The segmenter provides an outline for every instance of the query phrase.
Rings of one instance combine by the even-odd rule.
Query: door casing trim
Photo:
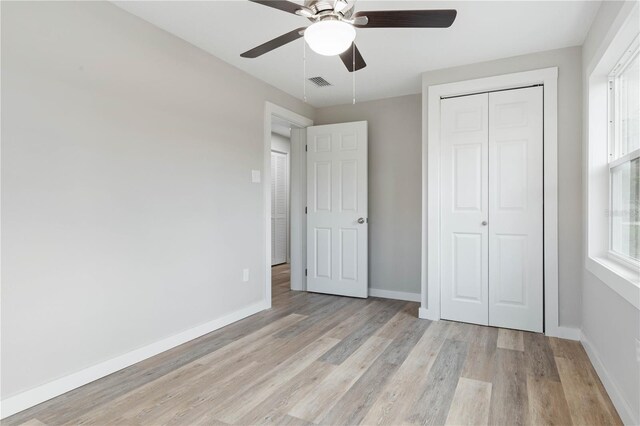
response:
[[[440,145],[440,101],[442,97],[447,97],[500,90],[538,84],[543,84],[544,126],[543,132],[544,166],[543,174],[544,184],[544,312],[544,333],[552,337],[564,334],[559,326],[558,263],[558,218],[557,157],[557,89],[558,67],[541,69],[436,85],[431,85],[423,78],[422,97],[422,244],[421,269],[421,306],[419,310],[420,319],[440,320]]]

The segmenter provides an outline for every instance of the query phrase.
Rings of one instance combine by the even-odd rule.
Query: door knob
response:
[[[487,226],[488,222],[486,221],[482,221],[481,224],[483,226]]]
[[[356,221],[360,224],[364,224],[365,223],[365,219],[361,217]]]

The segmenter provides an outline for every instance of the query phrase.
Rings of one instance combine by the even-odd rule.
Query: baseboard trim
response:
[[[581,341],[581,336],[582,334],[580,329],[578,328],[560,326],[553,329],[545,331],[545,335],[551,337],[555,337],[560,338],[577,341]]]
[[[581,342],[592,364],[610,397],[622,420],[625,425],[636,425],[640,424],[640,418],[636,418],[631,406],[627,401],[604,365],[601,360],[596,350],[586,335],[581,332]]]
[[[262,301],[225,316],[184,331],[159,341],[116,357],[101,363],[66,376],[8,398],[1,401],[1,418],[7,417],[101,378],[170,349],[264,310],[268,308],[268,304]]]
[[[372,288],[369,288],[369,295],[373,297],[377,297],[381,298],[407,301],[416,302],[420,302],[421,298],[421,293],[414,293],[395,291]]]

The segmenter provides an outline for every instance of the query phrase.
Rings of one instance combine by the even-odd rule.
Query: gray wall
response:
[[[423,74],[423,79],[428,85],[432,85],[486,77],[503,74],[557,66],[559,70],[558,85],[558,190],[559,264],[559,321],[561,326],[579,327],[581,320],[581,282],[582,272],[581,243],[582,223],[581,168],[582,104],[581,47],[571,47],[452,68],[427,72]]]
[[[583,268],[581,277],[583,278],[582,296],[582,332],[607,373],[617,392],[629,409],[633,424],[640,422],[640,364],[636,348],[638,344],[636,339],[640,339],[640,312],[632,305],[589,271]],[[606,45],[605,40],[623,6],[623,2],[603,2],[583,46],[584,88],[585,104],[588,97],[588,74],[590,66],[599,61]],[[585,203],[582,213],[585,223],[587,219],[587,207]],[[587,150],[587,136],[585,131],[584,152]],[[585,108],[584,122],[588,120],[588,109]],[[585,157],[584,168],[585,177],[588,171]],[[613,389],[608,386],[608,390],[611,395]],[[617,410],[622,411],[618,403]]]
[[[421,95],[405,96],[341,106],[316,109],[316,125],[364,120],[368,121],[369,153],[369,287],[420,294],[421,210]]]
[[[181,40],[106,2],[2,2],[2,131],[2,311],[1,322],[2,392],[3,399],[262,301],[264,290],[264,253],[263,186],[250,183],[251,169],[263,169],[263,109],[266,100],[313,118],[313,108],[257,80]],[[251,268],[250,283],[241,282],[241,268]]]

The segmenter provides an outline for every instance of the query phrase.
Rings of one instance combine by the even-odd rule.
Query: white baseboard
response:
[[[636,418],[632,407],[627,401],[599,357],[595,348],[586,335],[582,332],[580,340],[588,356],[598,375],[625,425],[636,425],[640,424],[640,418]]]
[[[369,295],[373,297],[378,297],[382,298],[400,300],[416,302],[420,302],[421,298],[421,293],[414,293],[395,291],[372,288],[369,288]]]
[[[578,328],[566,327],[560,326],[553,329],[547,330],[544,334],[550,337],[555,337],[565,339],[578,341],[581,340],[581,330]]]
[[[104,362],[63,377],[8,398],[1,401],[1,418],[7,417],[108,375],[163,352],[218,329],[268,308],[267,302],[261,301],[223,317],[181,332],[162,340],[121,355]]]

